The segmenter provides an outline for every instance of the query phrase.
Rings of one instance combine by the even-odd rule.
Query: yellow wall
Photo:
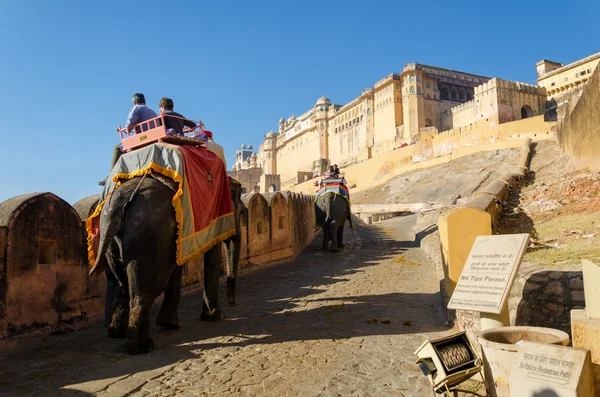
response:
[[[576,104],[571,113],[566,115],[558,133],[558,141],[561,147],[566,153],[570,155],[573,163],[580,168],[587,167],[593,170],[600,170],[600,72],[597,68]]]
[[[357,101],[355,105],[343,110],[330,121],[328,130],[329,134],[328,141],[328,145],[329,151],[328,156],[332,164],[342,165],[357,160],[361,148],[366,147],[367,133],[367,120],[364,113],[366,107],[361,101]]]
[[[396,126],[402,124],[402,118],[401,111],[402,107],[399,101],[400,97],[399,91],[396,87],[399,82],[392,79],[389,83],[382,85],[375,90],[374,97],[374,129],[375,127],[374,139],[375,145],[387,141],[396,139]]]
[[[577,86],[588,81],[600,61],[600,53],[598,53],[545,74],[539,77],[537,81],[539,86],[546,88],[547,92],[549,98],[556,96]]]
[[[403,173],[446,163],[460,157],[474,153],[508,148],[521,147],[527,138],[537,141],[555,138],[555,122],[543,122],[543,116],[539,116],[509,123],[489,125],[486,121],[475,123],[471,126],[443,132],[435,135],[425,133],[421,134],[421,140],[416,144],[397,149],[343,169],[349,186],[356,185],[351,190],[351,194],[382,184]],[[298,185],[289,187],[289,191],[308,194],[314,194],[316,190],[313,180]]]
[[[277,169],[281,176],[281,180],[282,188],[296,182],[297,174],[298,171],[312,171],[313,161],[318,159],[320,146],[319,135],[318,131],[313,129],[286,142],[284,146],[279,148],[277,155]]]

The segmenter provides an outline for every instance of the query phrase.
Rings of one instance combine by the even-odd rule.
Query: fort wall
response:
[[[15,197],[0,203],[0,350],[6,349],[24,339],[38,338],[54,333],[80,329],[103,320],[106,285],[106,278],[104,274],[88,276],[89,268],[84,220],[94,211],[99,195],[87,197],[72,206],[51,193],[35,193]],[[249,271],[257,266],[290,258],[299,253],[311,241],[315,231],[315,217],[312,197],[288,192],[278,192],[265,195],[253,193],[243,195],[242,199],[247,208],[242,215],[240,274]],[[202,257],[184,264],[182,287],[193,288],[203,281],[204,262]]]
[[[558,142],[563,152],[569,155],[574,165],[579,168],[588,168],[595,171],[600,170],[600,157],[599,153],[600,135],[600,102],[600,75],[599,68],[596,67],[585,88],[570,112],[566,114],[558,130]],[[573,102],[575,98],[569,101]]]

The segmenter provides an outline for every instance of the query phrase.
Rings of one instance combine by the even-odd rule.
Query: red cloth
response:
[[[209,226],[211,222],[220,217],[233,212],[231,202],[228,178],[224,165],[218,156],[204,147],[184,146],[179,146],[178,149],[182,154],[184,159],[185,174],[192,203],[194,224],[194,231],[199,232]]]

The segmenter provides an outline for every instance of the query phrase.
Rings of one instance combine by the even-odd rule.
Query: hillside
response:
[[[532,144],[532,155],[529,173],[518,188],[511,191],[502,215],[498,232],[503,234],[510,233],[531,233],[531,242],[523,261],[542,266],[560,267],[578,265],[581,257],[600,261],[600,173],[586,170],[574,170],[567,156],[561,156],[557,142],[543,141]],[[447,205],[445,209],[421,214],[415,231],[424,230],[436,224],[439,215],[466,202],[478,188],[494,178],[515,162],[520,153],[520,149],[505,149],[491,152],[483,152],[463,157],[445,164],[399,175],[388,182],[353,195],[353,203],[412,203],[423,202]]]
[[[381,185],[354,194],[351,201],[356,204],[373,203],[415,203],[422,202],[451,205],[463,202],[488,181],[499,176],[515,163],[521,153],[521,148],[513,148],[476,153],[462,157],[444,164],[402,174]]]

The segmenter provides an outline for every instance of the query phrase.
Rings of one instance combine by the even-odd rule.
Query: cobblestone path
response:
[[[439,304],[439,290],[433,264],[418,247],[410,229],[416,218],[410,216],[386,221],[374,226],[357,225],[357,233],[348,231],[345,251],[338,253],[320,251],[320,235],[295,261],[258,270],[240,278],[237,306],[231,308],[222,303],[227,319],[210,324],[199,321],[201,295],[196,292],[183,296],[180,311],[182,328],[176,331],[165,331],[153,326],[152,333],[157,347],[148,355],[130,357],[122,351],[123,340],[106,339],[102,326],[98,325],[87,330],[53,337],[42,343],[21,347],[0,355],[0,396],[274,396],[432,396],[429,383],[414,363],[413,353],[426,337],[434,337],[445,331]]]

